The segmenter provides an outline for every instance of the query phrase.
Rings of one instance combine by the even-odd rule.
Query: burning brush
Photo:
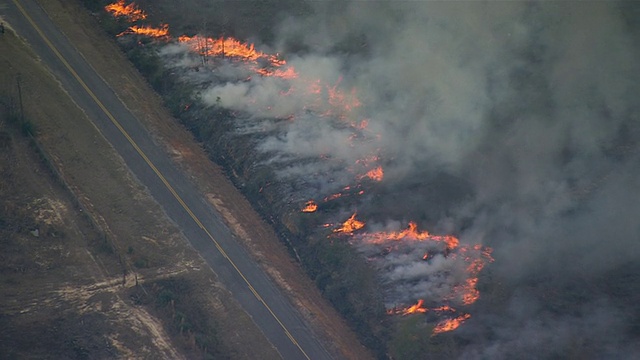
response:
[[[394,306],[388,310],[388,314],[405,316],[413,314],[426,313],[434,314],[438,320],[433,330],[433,335],[457,329],[462,323],[472,316],[458,309],[475,303],[481,295],[477,289],[478,276],[486,264],[493,261],[490,248],[474,245],[461,244],[457,237],[450,235],[433,235],[426,231],[419,231],[416,222],[410,222],[406,229],[399,231],[362,232],[356,235],[352,232],[340,231],[352,237],[350,241],[381,270],[382,277],[394,289],[400,289],[394,297],[401,298],[408,296],[403,291],[409,291],[411,296],[420,297],[415,304],[406,306]],[[355,214],[341,227],[350,230],[350,224],[355,218]],[[431,307],[424,306],[427,301],[438,306]],[[451,269],[465,268],[460,274]],[[358,229],[365,227],[362,222]],[[449,304],[458,304],[455,308]]]
[[[292,171],[290,177],[304,177],[301,182],[331,184],[334,191],[318,190],[316,194],[306,194],[303,198],[323,199],[324,203],[348,197],[355,198],[364,194],[365,190],[384,180],[385,172],[380,163],[380,146],[375,146],[381,135],[369,131],[369,119],[360,118],[358,110],[362,105],[355,89],[342,90],[342,77],[330,84],[299,72],[277,54],[270,54],[257,50],[255,46],[230,37],[184,36],[170,37],[168,24],[155,28],[138,23],[148,16],[133,3],[127,5],[124,0],[105,6],[106,11],[133,24],[119,36],[131,35],[148,37],[178,44],[193,57],[200,57],[203,65],[213,67],[221,63],[242,67],[242,78],[208,90],[202,97],[214,98],[216,106],[252,113],[251,123],[243,131],[264,134],[266,129],[297,126],[298,133],[307,136],[305,140],[318,141],[313,132],[320,120],[332,127],[333,140],[349,150],[341,152],[321,142],[307,146],[318,152],[301,155],[292,149],[270,163],[275,166],[280,159],[288,168],[293,157],[304,156],[313,158],[318,168],[332,171],[311,173],[303,171]],[[365,231],[365,222],[354,213],[340,225],[328,223],[321,226],[333,229],[330,238],[345,238],[379,268],[383,279],[392,287],[392,298],[404,305],[390,307],[387,314],[403,316],[420,313],[435,320],[433,335],[454,330],[472,316],[461,309],[476,302],[480,295],[477,289],[478,276],[486,264],[493,261],[490,248],[461,244],[457,237],[450,235],[433,235],[426,231],[419,231],[416,222],[409,222],[407,229],[396,231]],[[308,200],[298,209],[303,213],[315,213],[319,206],[315,200]],[[277,98],[259,93],[254,96],[253,92],[266,88],[278,88]],[[256,125],[258,116],[272,116],[280,119]],[[224,98],[227,93],[243,94],[242,101],[233,103],[235,97]],[[279,101],[297,106],[283,106],[288,112],[275,111]],[[208,57],[220,59],[211,65],[206,65]],[[335,180],[336,168],[341,170],[340,180]],[[274,150],[265,145],[263,151],[267,153]],[[286,174],[280,179],[286,182]],[[295,99],[287,102],[290,96]]]

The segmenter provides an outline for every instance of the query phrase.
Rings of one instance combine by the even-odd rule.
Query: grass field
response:
[[[115,42],[100,29],[96,20],[100,17],[91,17],[78,2],[45,1],[42,5],[49,15],[70,39],[88,61],[103,77],[125,104],[147,128],[157,141],[172,157],[176,164],[188,174],[208,200],[223,216],[226,223],[256,260],[311,323],[318,335],[330,349],[343,358],[370,358],[371,354],[360,343],[354,333],[326,300],[298,263],[291,256],[274,231],[261,217],[227,177],[225,171],[211,161],[201,146],[185,128],[171,116],[160,98],[127,59]]]
[[[140,184],[130,174],[121,159],[21,40],[8,29],[0,40],[0,240],[2,248],[0,267],[0,354],[7,358],[156,358],[251,358],[259,350],[262,358],[275,359],[279,356],[246,314],[224,288]],[[20,124],[17,86],[19,73],[26,126]],[[35,134],[34,141],[19,130],[26,127]]]

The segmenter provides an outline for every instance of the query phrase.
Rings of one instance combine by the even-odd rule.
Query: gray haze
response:
[[[255,134],[261,163],[273,166],[282,182],[295,181],[308,185],[289,199],[296,202],[322,198],[355,182],[357,177],[379,163],[385,170],[378,210],[366,208],[371,198],[363,195],[359,207],[376,219],[380,228],[402,229],[411,218],[434,225],[433,232],[452,231],[465,243],[493,246],[495,262],[487,267],[492,276],[481,281],[501,281],[496,301],[476,304],[471,321],[458,331],[469,340],[463,357],[501,359],[564,356],[603,358],[632,358],[640,352],[637,323],[632,333],[629,317],[638,321],[639,287],[630,284],[623,301],[605,285],[640,259],[640,161],[640,101],[640,43],[637,5],[608,2],[341,2],[317,2],[314,16],[287,19],[279,27],[273,50],[282,52],[300,76],[292,80],[257,76],[233,64],[215,68],[215,82],[201,72],[188,75],[203,86],[200,97],[205,104],[218,105],[246,114],[237,123],[238,134]],[[423,297],[434,299],[444,296],[442,284],[457,283],[456,261],[437,255],[428,265],[420,259],[422,248],[408,248],[381,259],[382,279],[392,286],[390,302],[411,302]],[[325,86],[319,95],[305,90],[316,78],[360,100],[361,106],[347,110],[330,102]],[[184,47],[169,45],[163,52],[175,67],[196,65],[199,60],[181,56]],[[355,162],[372,154],[380,157],[370,165]],[[355,209],[345,209],[332,220],[342,220]],[[363,255],[374,256],[378,250],[364,247]],[[363,119],[369,120],[366,130],[356,129]],[[568,289],[581,295],[564,295]],[[576,299],[571,305],[554,305]]]

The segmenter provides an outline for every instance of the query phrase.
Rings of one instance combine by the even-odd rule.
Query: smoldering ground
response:
[[[280,51],[300,75],[293,79],[238,75],[243,71],[234,66],[216,67],[217,82],[202,78],[203,72],[188,75],[201,86],[200,99],[209,106],[222,106],[242,113],[234,131],[256,135],[255,147],[262,156],[256,161],[274,167],[281,181],[298,181],[308,185],[294,194],[282,194],[294,202],[321,198],[350,184],[367,166],[356,161],[373,155],[384,168],[385,177],[372,196],[362,196],[357,208],[381,227],[394,223],[399,230],[410,219],[433,226],[433,232],[455,232],[463,242],[493,246],[495,259],[481,279],[481,300],[474,305],[473,318],[456,334],[467,340],[463,358],[543,358],[563,355],[581,358],[630,358],[639,351],[640,287],[636,285],[640,247],[639,203],[640,183],[640,116],[637,95],[640,89],[638,5],[626,3],[508,2],[356,2],[315,2],[312,15],[283,20],[269,50]],[[411,301],[420,296],[407,287],[423,274],[425,279],[441,273],[408,252],[388,258],[381,277]],[[177,67],[186,63],[178,48],[166,48],[167,60]],[[332,86],[340,89],[344,103],[336,104],[329,97]],[[325,84],[319,92],[307,90],[318,78]],[[423,284],[422,297],[440,291]],[[439,269],[448,267],[439,258],[433,262]],[[366,129],[357,127],[364,118],[368,121]],[[359,106],[345,105],[357,97]],[[294,115],[294,120],[276,120]]]

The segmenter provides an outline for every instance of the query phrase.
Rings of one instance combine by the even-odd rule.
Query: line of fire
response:
[[[331,241],[345,241],[357,246],[376,247],[377,252],[369,255],[373,261],[389,256],[412,244],[418,244],[425,249],[422,253],[412,253],[416,262],[421,262],[426,266],[436,262],[448,262],[463,269],[463,274],[447,293],[437,298],[424,298],[414,299],[414,303],[391,305],[386,312],[391,316],[426,316],[434,323],[432,335],[455,330],[472,316],[466,309],[480,298],[480,293],[477,288],[478,276],[485,266],[494,261],[491,255],[492,249],[478,244],[464,244],[454,235],[435,235],[419,228],[417,222],[406,222],[406,228],[395,231],[371,227],[353,210],[352,215],[340,222],[329,222],[322,225]],[[205,61],[210,58],[220,58],[242,62],[258,76],[288,79],[297,78],[300,74],[279,55],[259,51],[255,46],[230,37],[213,38],[199,35],[191,36],[172,36],[168,23],[152,26],[143,23],[148,17],[135,3],[120,0],[105,7],[106,11],[117,17],[125,19],[131,23],[130,27],[117,36],[138,36],[152,38],[158,41],[183,44]],[[353,183],[337,192],[324,194],[314,199],[306,199],[300,203],[300,211],[308,216],[318,216],[335,217],[329,211],[335,207],[327,206],[338,199],[361,196],[372,186],[385,180],[385,172],[380,157],[376,152],[359,159],[346,170],[351,173]],[[302,91],[308,94],[324,94],[328,103],[322,115],[330,116],[344,121],[344,126],[353,130],[352,138],[357,138],[368,128],[369,119],[351,120],[350,113],[361,105],[355,89],[343,90],[339,84],[324,84],[321,78],[308,83],[305,89],[291,87],[288,92],[280,95],[287,96],[290,92]],[[315,105],[309,104],[310,109]]]

